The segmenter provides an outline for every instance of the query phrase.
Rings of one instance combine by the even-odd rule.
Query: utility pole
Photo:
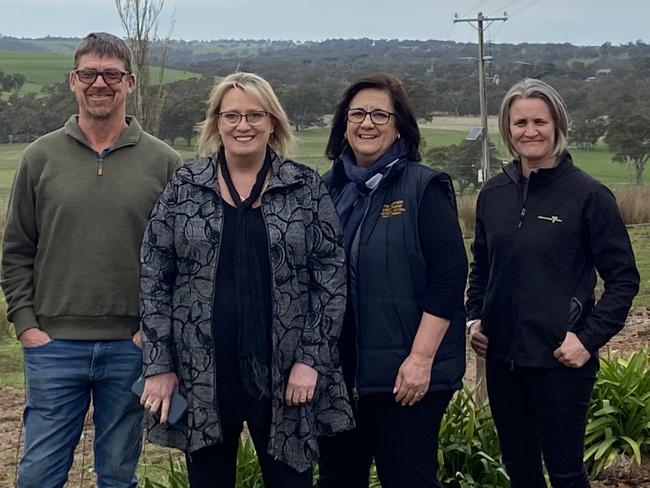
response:
[[[485,69],[484,42],[484,31],[493,21],[506,21],[508,18],[504,11],[504,17],[494,17],[492,18],[484,17],[480,11],[476,18],[459,19],[455,14],[454,23],[462,22],[477,23],[478,40],[479,86],[479,92],[482,132],[482,152],[483,158],[479,175],[479,181],[482,185],[488,179],[490,172],[489,166],[490,162],[489,147],[488,120],[485,81],[486,74]],[[484,22],[488,22],[488,24],[484,26]]]

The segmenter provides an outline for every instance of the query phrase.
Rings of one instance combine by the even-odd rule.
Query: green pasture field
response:
[[[22,73],[26,78],[26,82],[21,91],[22,93],[33,92],[39,92],[43,86],[59,83],[66,80],[73,64],[73,56],[58,53],[46,52],[26,52],[0,51],[0,68],[5,74]],[[166,69],[164,79],[166,83],[199,76],[197,74],[186,71]],[[159,67],[152,67],[150,76],[152,81],[157,80],[159,75]]]
[[[0,203],[6,203],[13,180],[16,169],[21,160],[22,152],[26,146],[26,144],[0,144]]]
[[[606,145],[598,144],[593,151],[577,150],[571,152],[577,165],[605,184],[612,186],[630,184],[632,180],[632,174],[628,167],[612,162],[613,154],[606,150]],[[290,154],[291,158],[315,168],[321,175],[330,168],[330,164],[324,156],[324,152],[329,132],[329,127],[318,127],[295,133],[296,143]],[[6,144],[0,146],[0,200],[6,199],[13,177],[14,172],[20,160],[22,150],[25,148],[26,144]],[[457,144],[463,140],[466,132],[449,130],[422,128],[422,134],[424,141],[423,154],[429,148],[442,145]],[[174,146],[186,161],[194,158],[195,148],[181,143]],[[495,141],[499,154],[505,159],[505,150],[498,137]]]

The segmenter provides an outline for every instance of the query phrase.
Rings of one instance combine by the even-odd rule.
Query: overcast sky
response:
[[[437,39],[464,42],[477,42],[476,30],[467,23],[453,23],[454,12],[461,18],[475,17],[479,11],[488,16],[502,16],[504,9],[510,14],[508,22],[496,22],[488,29],[486,39],[496,42],[568,42],[579,45],[599,45],[607,41],[616,44],[639,40],[650,42],[650,0],[357,0],[165,0],[165,7],[161,16],[159,33],[163,35],[169,30],[170,20],[175,9],[176,22],[173,32],[173,38],[192,39],[252,38],[262,39],[322,40],[328,38],[362,38]],[[120,34],[122,30],[115,12],[114,0],[0,0],[0,34],[18,37],[33,37],[52,36],[81,37],[91,31],[107,31]]]

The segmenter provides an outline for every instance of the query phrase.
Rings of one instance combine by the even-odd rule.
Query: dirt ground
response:
[[[22,387],[0,386],[0,488],[11,487],[15,479],[15,467],[22,441],[21,417],[24,395]],[[650,345],[650,307],[634,309],[630,314],[626,326],[620,334],[610,341],[608,347],[602,350],[600,354],[620,354],[625,355]],[[92,425],[87,423],[83,436],[78,446],[73,467],[67,487],[90,488],[94,486],[94,477],[92,471]],[[650,488],[650,460],[646,454],[646,460],[640,468],[635,467],[631,478],[623,480],[619,479],[593,481],[592,488]],[[167,458],[166,451],[149,445],[145,449],[145,456]],[[475,359],[471,355],[468,359],[468,370],[466,376],[469,383],[473,384],[475,380]]]

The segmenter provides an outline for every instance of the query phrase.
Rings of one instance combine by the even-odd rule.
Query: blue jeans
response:
[[[75,448],[82,432],[84,420],[92,397],[94,410],[93,419],[95,428],[94,451],[94,467],[97,477],[97,486],[101,488],[136,487],[135,471],[141,448],[143,411],[136,396],[130,392],[130,387],[140,374],[142,361],[142,352],[131,340],[99,341],[55,340],[40,346],[23,348],[27,389],[27,399],[24,413],[25,441],[23,456],[20,462],[16,488],[39,488],[62,487],[67,480]]]

